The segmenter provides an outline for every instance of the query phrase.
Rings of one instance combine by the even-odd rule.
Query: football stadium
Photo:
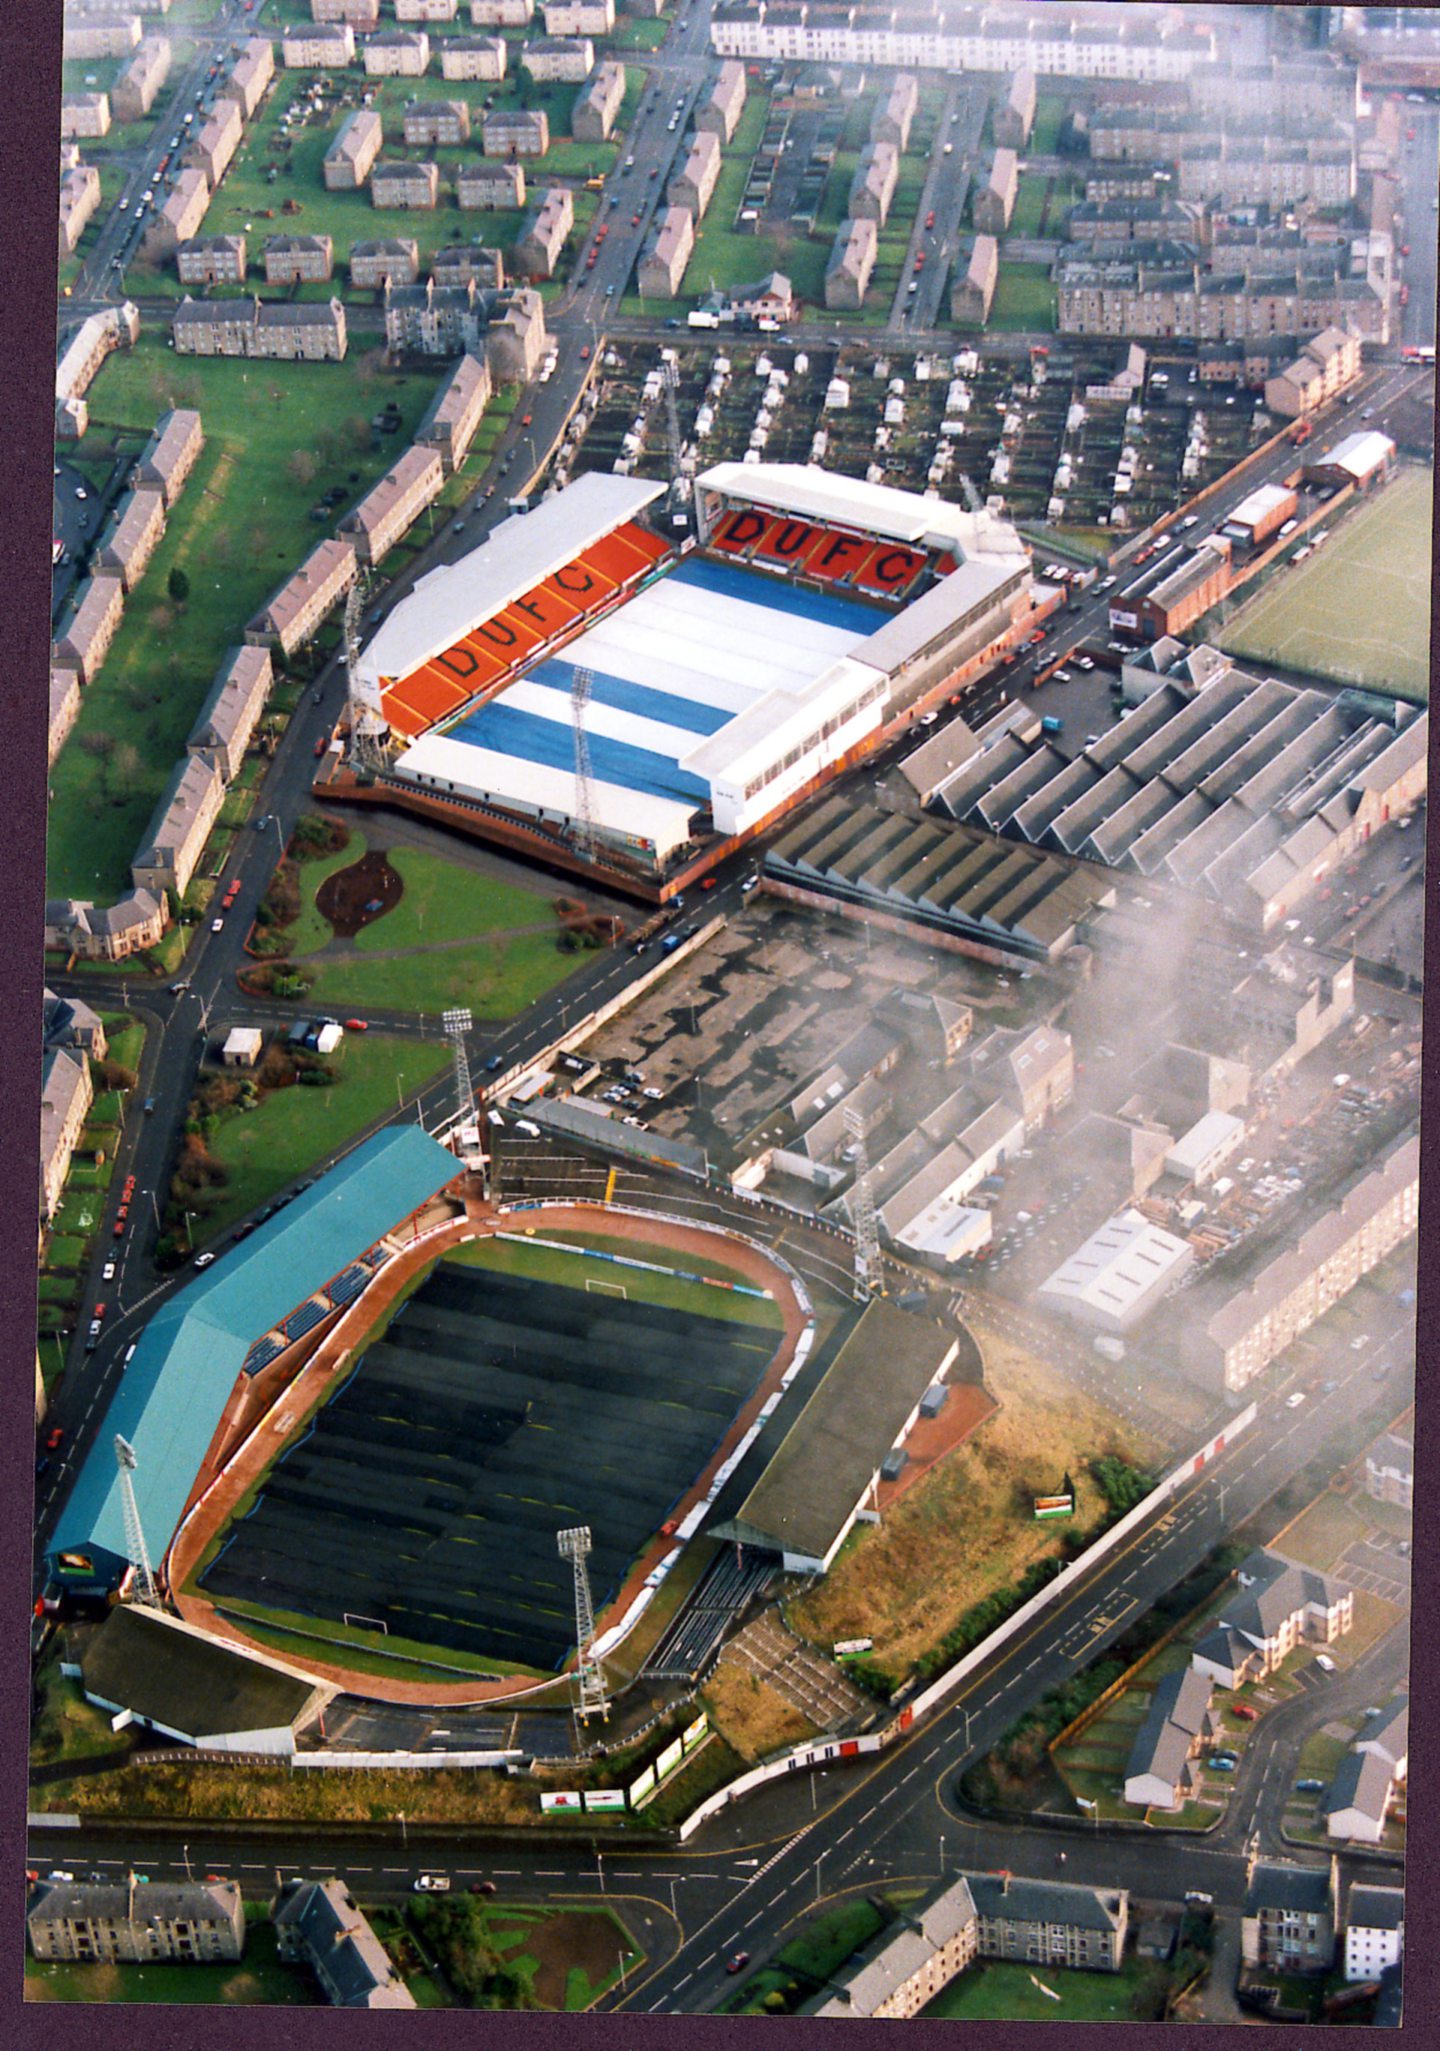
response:
[[[663,485],[592,471],[501,524],[478,550],[424,577],[381,624],[359,657],[351,687],[366,729],[386,751],[379,791],[483,834],[517,827],[560,862],[596,862],[643,894],[677,887],[877,745],[884,731],[911,718],[990,662],[1034,622],[1028,548],[997,515],[800,465],[720,463],[695,479],[695,533],[679,541],[655,531]],[[325,786],[329,797],[346,795],[344,772]]]
[[[571,1566],[557,1551],[557,1533],[583,1524],[594,1533],[589,1568],[597,1620],[618,1643],[669,1569],[805,1350],[806,1311],[787,1274],[755,1243],[668,1219],[563,1203],[513,1218],[484,1201],[479,1180],[418,1126],[396,1126],[368,1140],[159,1309],[136,1344],[47,1547],[51,1589],[90,1597],[131,1590],[143,1560],[186,1621],[336,1675],[355,1651],[354,1691],[384,1694],[373,1657],[406,1660],[405,1677],[477,1693],[525,1691],[564,1669],[576,1649]],[[134,1451],[128,1472],[116,1460],[117,1435]]]

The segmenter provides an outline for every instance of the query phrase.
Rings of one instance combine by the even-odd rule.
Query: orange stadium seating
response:
[[[667,542],[628,522],[595,543],[570,562],[405,677],[387,681],[381,700],[392,730],[409,740],[418,736],[490,686],[499,683],[557,635],[579,625],[606,605],[617,591],[646,572],[670,550]]]

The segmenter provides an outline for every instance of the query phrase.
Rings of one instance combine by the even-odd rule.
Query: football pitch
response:
[[[1261,590],[1242,607],[1217,638],[1219,647],[1238,657],[1269,661],[1348,684],[1390,692],[1418,701],[1428,700],[1432,474],[1428,468],[1406,468],[1369,503],[1346,515],[1325,543],[1304,564],[1272,573]]]

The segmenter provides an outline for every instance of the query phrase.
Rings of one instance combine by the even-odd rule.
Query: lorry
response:
[[[719,316],[713,312],[694,310],[687,315],[687,325],[693,329],[715,329],[720,325]]]

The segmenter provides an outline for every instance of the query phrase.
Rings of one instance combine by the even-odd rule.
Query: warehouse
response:
[[[1330,450],[1315,454],[1304,467],[1305,482],[1323,488],[1353,485],[1362,490],[1367,489],[1387,476],[1396,456],[1396,446],[1389,438],[1375,430],[1363,430],[1347,437]]]
[[[784,896],[836,907],[849,904],[872,914],[885,914],[966,944],[966,951],[1056,960],[1073,945],[1086,919],[1099,907],[1115,902],[1113,889],[1103,878],[1035,851],[1009,846],[985,833],[853,802],[837,795],[812,811],[767,852],[764,871]]]
[[[1144,1317],[1177,1285],[1194,1263],[1191,1245],[1149,1222],[1138,1210],[1128,1209],[1106,1223],[1053,1272],[1039,1288],[1038,1300],[1045,1308],[1070,1317],[1100,1332],[1126,1333]]]
[[[1331,696],[1228,669],[1197,689],[1166,679],[1108,731],[1069,760],[1045,738],[997,721],[979,735],[982,745],[939,784],[933,802],[955,818],[1037,846],[1172,881],[1215,899],[1265,930],[1284,918],[1374,831],[1412,806],[1425,788],[1427,714],[1414,712],[1400,728],[1340,704]]]
[[[1296,514],[1298,498],[1295,490],[1279,484],[1264,484],[1248,494],[1230,514],[1221,530],[1221,534],[1239,546],[1257,548],[1284,523]]]
[[[786,1572],[824,1574],[857,1520],[874,1517],[873,1502],[887,1455],[907,1437],[928,1387],[946,1378],[960,1354],[961,1341],[954,1333],[876,1299],[870,1303],[733,1519],[715,1526],[712,1535],[781,1555]]]

